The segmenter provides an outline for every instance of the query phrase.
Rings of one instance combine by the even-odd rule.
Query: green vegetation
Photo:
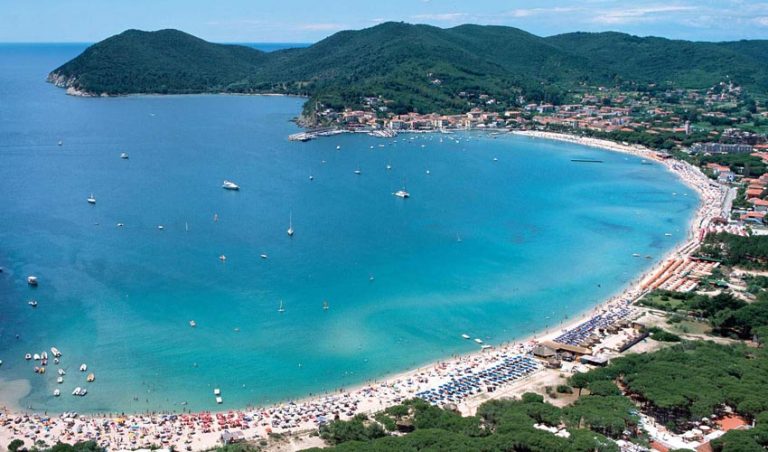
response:
[[[669,332],[657,327],[654,327],[649,329],[651,339],[662,342],[680,342],[682,339],[677,335]]]
[[[726,265],[733,266],[739,266],[754,269],[768,269],[768,236],[750,236],[746,237],[725,233],[707,235],[701,248],[699,254],[706,257],[723,261]]]
[[[585,375],[590,388],[599,383],[618,381],[625,389],[626,393],[639,403],[643,412],[653,415],[661,422],[678,431],[684,430],[692,422],[715,413],[721,413],[725,406],[730,406],[740,414],[751,419],[768,410],[768,350],[750,348],[743,345],[725,346],[709,342],[697,341],[678,344],[651,354],[632,354],[613,360],[608,367],[591,371]]]
[[[617,438],[626,427],[636,425],[637,419],[627,412],[632,403],[627,399],[619,396],[586,396],[576,404],[564,410],[543,402],[542,396],[534,394],[524,394],[521,400],[494,400],[485,403],[478,408],[477,416],[463,417],[456,413],[437,408],[417,399],[407,401],[384,412],[382,417],[389,417],[391,422],[402,423],[405,418],[415,430],[405,436],[368,438],[361,437],[361,420],[336,421],[321,429],[321,433],[332,431],[345,433],[334,437],[332,443],[337,451],[383,451],[454,450],[515,451],[547,452],[554,451],[618,451],[618,447],[603,434]],[[536,422],[554,426],[565,423],[571,436],[563,438],[533,427]]]
[[[95,441],[84,441],[82,442],[78,442],[73,445],[61,443],[58,443],[49,448],[42,448],[34,447],[30,450],[44,452],[101,452],[106,449],[99,447]],[[7,448],[9,452],[14,452],[22,450],[25,450],[23,441],[19,439],[15,439],[8,444]]]
[[[714,333],[724,336],[733,336],[737,338],[749,339],[755,336],[760,328],[768,326],[768,292],[763,291],[757,294],[756,302],[748,303],[735,297],[730,293],[724,292],[712,297],[691,293],[680,293],[664,291],[657,291],[649,297],[644,298],[639,304],[671,312],[677,312],[707,320],[712,327]]]
[[[382,100],[387,112],[465,112],[469,107],[468,99],[482,94],[495,101],[484,106],[502,112],[516,102],[516,95],[525,95],[525,102],[564,102],[572,91],[586,85],[606,85],[638,90],[651,86],[707,88],[729,77],[736,82],[759,93],[768,91],[768,76],[762,68],[768,60],[767,44],[761,41],[713,44],[637,37],[616,33],[580,33],[542,38],[511,27],[466,25],[447,29],[390,22],[363,30],[339,32],[307,48],[267,53],[243,46],[212,44],[176,30],[149,32],[130,30],[95,44],[78,57],[54,70],[50,78],[58,84],[97,94],[230,92],[245,93],[284,93],[310,95],[309,110],[318,102],[330,108],[358,107],[365,97]],[[661,144],[671,142],[670,137],[659,137]]]

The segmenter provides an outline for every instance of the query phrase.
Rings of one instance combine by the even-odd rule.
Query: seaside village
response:
[[[555,106],[547,103],[528,104],[517,110],[490,113],[477,107],[464,115],[393,115],[384,121],[376,112],[378,99],[369,99],[369,108],[357,111],[321,112],[348,130],[361,130],[387,137],[401,132],[493,128],[499,134],[511,130],[523,135],[570,141],[634,155],[667,168],[699,194],[702,202],[685,240],[676,249],[627,288],[589,313],[568,320],[523,342],[492,344],[470,334],[455,338],[478,346],[475,353],[458,356],[381,381],[371,381],[356,388],[270,406],[229,409],[223,403],[219,412],[179,412],[131,414],[29,413],[7,410],[0,413],[0,441],[3,447],[18,439],[17,448],[48,447],[59,442],[95,441],[98,446],[114,450],[150,449],[205,450],[245,441],[265,450],[296,450],[327,445],[322,428],[338,420],[350,420],[362,414],[372,418],[385,409],[414,398],[466,416],[475,415],[482,403],[492,399],[517,399],[529,392],[541,394],[547,402],[562,408],[577,402],[574,376],[610,365],[617,357],[663,349],[673,343],[660,339],[664,334],[682,340],[715,340],[721,343],[736,343],[737,339],[711,335],[711,324],[693,309],[674,309],[700,297],[715,297],[726,293],[746,304],[755,301],[755,290],[766,290],[755,279],[764,276],[746,266],[732,265],[712,251],[725,231],[729,237],[746,238],[767,234],[764,222],[768,207],[768,173],[760,173],[768,162],[765,136],[738,128],[739,118],[706,106],[739,102],[739,88],[726,84],[708,92],[674,92],[678,105],[686,99],[703,106],[696,119],[676,117],[669,104],[662,105],[655,100],[666,95],[595,93],[582,96],[580,103]],[[622,387],[634,405],[629,424],[609,438],[623,451],[687,449],[701,451],[714,450],[710,444],[731,430],[750,430],[755,423],[732,406],[721,405],[693,421],[681,412],[659,409]],[[674,145],[653,148],[608,136],[578,131],[607,133],[625,130],[640,140],[668,132]],[[564,425],[539,422],[533,427],[566,439],[570,434]],[[414,427],[406,415],[396,423],[391,435],[407,435]],[[325,129],[293,137],[297,140],[311,139],[318,134],[339,133]],[[49,344],[56,359],[66,360],[68,351]],[[710,139],[683,145],[685,136]],[[480,95],[475,100],[492,106],[494,100]],[[753,116],[767,116],[758,110]]]

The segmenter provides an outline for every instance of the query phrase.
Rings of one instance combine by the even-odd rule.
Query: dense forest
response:
[[[579,33],[542,38],[512,27],[467,25],[446,29],[431,26],[389,22],[363,30],[339,32],[309,47],[265,53],[245,46],[214,44],[176,30],[149,32],[129,30],[93,45],[76,58],[53,71],[48,78],[59,85],[94,94],[235,92],[240,93],[286,93],[312,96],[311,106],[317,101],[331,107],[356,106],[364,96],[390,100],[385,107],[392,112],[464,112],[469,106],[463,96],[484,94],[496,99],[496,108],[504,108],[520,94],[528,101],[560,101],[569,90],[582,85],[620,85],[657,83],[676,87],[706,88],[729,77],[740,84],[760,92],[768,92],[768,73],[762,69],[768,61],[768,41],[750,41],[739,43],[698,43],[657,38],[641,38],[618,33]]]

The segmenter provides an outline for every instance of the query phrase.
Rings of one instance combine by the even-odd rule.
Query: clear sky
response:
[[[152,30],[163,28],[177,28],[211,41],[222,42],[315,42],[339,30],[365,28],[384,21],[400,21],[431,24],[446,27],[467,23],[509,25],[540,35],[549,35],[572,31],[621,31],[639,35],[653,35],[673,38],[714,41],[744,39],[768,39],[768,2],[747,0],[409,0],[108,0],[0,0],[0,42],[91,42],[100,40],[129,28]]]

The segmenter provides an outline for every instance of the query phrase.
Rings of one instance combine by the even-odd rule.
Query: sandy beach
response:
[[[690,254],[698,244],[701,230],[708,227],[712,219],[722,215],[726,191],[706,177],[699,169],[680,161],[660,158],[656,152],[645,148],[589,138],[543,132],[515,132],[521,136],[565,141],[633,155],[658,162],[674,173],[700,196],[701,202],[696,214],[691,221],[688,239],[673,249],[652,268],[637,278],[620,293],[603,302],[592,310],[526,340],[498,345],[471,354],[456,356],[344,391],[266,407],[224,411],[217,413],[155,413],[130,415],[114,414],[82,415],[71,413],[52,415],[45,413],[23,413],[15,403],[29,391],[29,383],[25,380],[3,383],[0,389],[0,404],[6,405],[0,416],[0,447],[4,447],[14,438],[22,439],[28,447],[40,439],[50,446],[58,442],[72,443],[91,439],[111,450],[135,449],[153,446],[175,448],[179,450],[199,450],[217,447],[223,431],[242,432],[247,440],[266,438],[269,433],[288,433],[299,434],[316,429],[319,424],[338,418],[347,419],[359,413],[373,413],[418,395],[437,404],[449,402],[456,404],[460,411],[469,414],[476,408],[478,396],[485,399],[522,393],[544,368],[543,363],[534,359],[529,352],[542,341],[577,339],[607,325],[634,318],[638,313],[631,305],[648,290],[648,281],[662,269],[670,259]],[[500,389],[491,394],[486,390],[492,383]]]

